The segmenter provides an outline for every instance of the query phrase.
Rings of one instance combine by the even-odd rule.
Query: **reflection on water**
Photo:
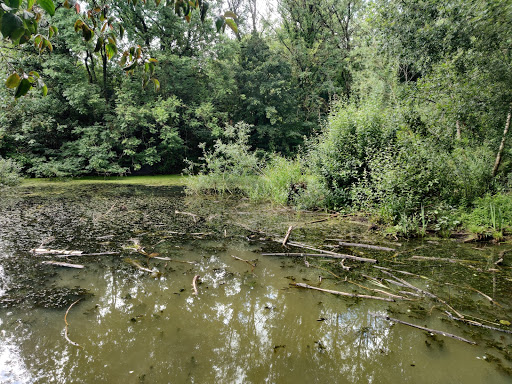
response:
[[[404,305],[336,297],[320,292],[290,288],[289,281],[317,284],[319,274],[323,275],[322,288],[350,291],[354,288],[313,268],[306,268],[301,260],[260,257],[263,242],[245,240],[245,236],[223,237],[225,227],[218,230],[219,236],[188,236],[175,233],[212,231],[212,227],[192,227],[190,218],[172,215],[184,202],[178,190],[164,189],[123,188],[116,192],[96,187],[78,194],[37,196],[0,203],[0,296],[17,302],[4,301],[0,314],[0,383],[292,383],[314,382],[339,383],[507,383],[511,378],[488,360],[491,352],[504,361],[503,355],[488,346],[490,342],[506,348],[512,344],[509,335],[474,334],[434,317],[421,316]],[[66,261],[87,265],[82,271],[41,266],[39,258],[27,252],[49,236],[56,237],[51,246],[57,249],[78,249],[91,252],[119,251],[116,255],[70,258]],[[480,343],[476,348],[448,339],[433,338],[425,333],[373,317],[372,312],[382,314],[394,313],[412,322],[474,338]],[[74,292],[43,309],[32,294],[46,287],[58,292],[76,287],[88,289],[89,296],[81,296]],[[173,261],[152,259],[146,266],[146,257],[126,248],[132,238],[138,238],[147,252],[154,252]],[[125,262],[124,257],[135,258],[150,269],[157,268],[162,276],[155,278]],[[71,345],[64,338],[64,316],[69,305],[78,298],[83,298],[68,312],[69,338],[83,348]],[[201,275],[197,296],[192,294],[192,278]],[[236,259],[232,255],[248,260],[258,259],[256,269]],[[503,305],[511,305],[509,301],[503,296],[499,298]],[[125,209],[110,210],[114,202]],[[497,290],[507,287],[499,280]]]

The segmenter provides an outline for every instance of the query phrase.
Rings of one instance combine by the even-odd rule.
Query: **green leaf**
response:
[[[30,89],[31,89],[32,85],[28,79],[23,79],[18,86],[16,91],[15,96],[16,99],[23,96],[27,94]]]
[[[160,85],[159,81],[155,78],[152,78],[153,84],[154,82],[155,92],[159,92],[160,90]]]
[[[137,63],[135,60],[134,62],[127,66],[123,68],[124,71],[128,71],[132,70],[136,67]]]
[[[2,18],[1,32],[4,37],[10,38],[13,42],[19,39],[24,33],[24,26],[23,22],[20,17],[14,14],[10,13],[5,13]]]
[[[54,16],[55,12],[55,5],[52,0],[37,0],[38,5],[47,12],[50,16]]]
[[[94,51],[95,52],[99,52],[101,49],[103,45],[104,41],[103,37],[99,37],[96,44]]]
[[[233,12],[231,11],[227,11],[224,13],[224,17],[227,18],[237,19],[237,15]]]
[[[105,47],[107,55],[107,56],[109,60],[117,53],[117,46],[111,43],[108,44],[107,43]]]
[[[42,88],[42,92],[43,96],[46,96],[48,92],[48,89],[46,85],[43,85]]]
[[[35,2],[35,0],[28,0],[27,3],[27,9],[29,12],[32,8]]]
[[[238,34],[238,28],[236,22],[232,19],[225,19],[225,23],[232,29],[235,34]]]
[[[511,324],[509,321],[505,320],[500,320],[500,324],[507,326],[510,326]]]
[[[14,9],[18,9],[20,6],[22,2],[22,0],[6,0],[5,3],[10,7]]]
[[[94,34],[92,30],[84,23],[82,26],[82,34],[85,40],[86,41],[90,41],[92,38]]]
[[[20,84],[21,80],[20,76],[16,73],[13,73],[7,78],[6,83],[5,82],[7,88],[15,88]]]
[[[224,18],[222,16],[218,16],[215,22],[215,27],[216,25],[217,32],[221,32],[220,31],[224,24]]]

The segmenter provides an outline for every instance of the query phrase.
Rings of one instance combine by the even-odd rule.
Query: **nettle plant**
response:
[[[124,38],[124,27],[114,11],[115,0],[85,1],[67,0],[63,1],[45,0],[0,0],[0,23],[1,41],[11,49],[32,42],[40,54],[46,50],[53,51],[51,39],[59,31],[52,23],[52,18],[59,7],[74,10],[78,17],[74,25],[75,31],[81,34],[85,42],[94,44],[94,53],[101,57],[104,73],[104,82],[107,81],[106,70],[107,62],[118,56],[120,45],[128,46],[121,55],[119,63],[126,73],[131,74],[138,68],[142,68],[143,74],[143,85],[153,83],[156,91],[161,86],[155,76],[155,72],[157,61],[148,55],[141,46],[130,46],[125,42],[121,43]],[[35,71],[26,71],[22,68],[15,68],[11,64],[0,62],[8,67],[6,72],[10,73],[5,83],[6,87],[14,90],[14,98],[25,96],[32,88],[39,88],[45,96],[48,90],[41,76]],[[203,22],[209,8],[209,3],[202,0],[154,0],[155,6],[161,6],[172,7],[175,13],[181,17],[187,22],[191,22],[192,12],[198,11]],[[225,30],[226,26],[232,29],[234,33],[238,35],[236,20],[237,16],[232,12],[228,11],[216,18],[215,24],[218,32]],[[139,0],[125,0],[136,6]],[[105,87],[105,99],[109,98]],[[146,5],[146,0],[140,2]]]

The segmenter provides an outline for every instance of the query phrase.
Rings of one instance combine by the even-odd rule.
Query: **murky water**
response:
[[[292,286],[294,282],[332,290],[387,297],[369,289],[381,289],[400,296],[399,291],[419,292],[384,281],[391,278],[370,265],[346,261],[349,271],[325,258],[308,258],[309,268],[302,258],[264,256],[260,253],[284,252],[282,247],[257,231],[284,235],[288,225],[311,222],[326,215],[258,207],[243,201],[220,201],[210,198],[185,197],[179,187],[85,186],[22,188],[3,195],[0,204],[0,383],[460,383],[510,383],[512,379],[512,335],[451,321],[443,311],[454,309],[507,330],[506,322],[510,320],[512,276],[507,252],[503,254],[504,263],[494,264],[508,248],[445,241],[406,243],[400,247],[371,233],[367,225],[337,220],[304,225],[292,232],[292,239],[319,246],[331,237],[397,247],[396,254],[347,248],[339,252],[378,258],[380,266],[391,268],[394,275],[443,299],[444,303],[428,297],[409,296],[414,300],[393,302],[343,297]],[[388,316],[469,339],[474,345],[387,321],[373,314]],[[81,251],[88,253],[119,252],[111,255],[59,257],[29,253],[34,248]],[[85,265],[84,269],[69,269],[41,263],[45,261],[57,261]],[[466,260],[452,263],[433,259],[411,260],[412,255]],[[195,275],[201,275],[195,296],[191,282]],[[154,273],[138,269],[127,257]],[[490,303],[481,293],[490,296],[497,304]],[[375,276],[379,281],[370,280],[363,275]],[[147,258],[148,253],[164,259]],[[66,341],[65,318],[69,326]]]

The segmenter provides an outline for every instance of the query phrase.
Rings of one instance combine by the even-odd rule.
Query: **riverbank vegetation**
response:
[[[184,16],[163,4],[104,1],[100,3],[124,30],[115,45],[99,31],[91,38],[77,19],[90,23],[83,10],[94,9],[85,1],[79,14],[58,6],[52,18],[44,14],[49,24],[42,23],[53,48],[42,51],[32,44],[7,46],[12,37],[3,36],[1,76],[6,79],[21,67],[41,75],[48,94],[44,97],[33,90],[22,98],[9,88],[0,88],[0,184],[13,184],[20,172],[29,177],[71,177],[91,175],[190,173],[190,193],[238,193],[254,199],[263,199],[302,208],[365,213],[377,224],[385,224],[392,235],[424,235],[430,231],[445,236],[466,228],[481,237],[501,239],[512,226],[511,182],[512,152],[507,140],[512,111],[510,29],[512,1],[413,1],[313,1],[279,0],[267,9],[252,0],[210,1],[208,12],[202,7]],[[225,34],[217,33],[215,18],[219,13],[237,22]],[[140,54],[140,67],[129,67],[123,49],[134,45]]]

